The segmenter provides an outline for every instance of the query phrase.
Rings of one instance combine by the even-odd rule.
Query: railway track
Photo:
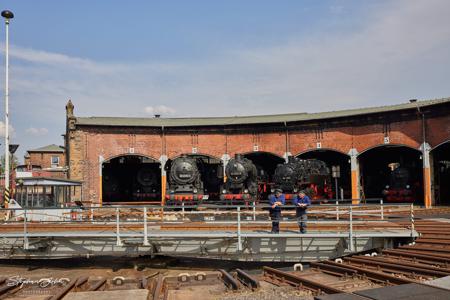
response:
[[[168,299],[195,299],[196,295],[209,295],[213,299],[221,298],[226,299],[227,295],[231,299],[240,293],[267,293],[268,288],[284,290],[288,287],[293,291],[300,291],[318,299],[333,299],[323,297],[341,294],[367,299],[360,292],[377,288],[415,285],[423,288],[425,282],[450,275],[450,223],[427,220],[416,220],[415,228],[421,235],[413,244],[403,245],[395,249],[386,249],[365,255],[361,254],[345,257],[341,259],[316,262],[311,263],[307,270],[290,272],[264,267],[261,276],[252,276],[240,269],[231,272],[223,269],[213,272],[181,273],[177,276],[164,276],[160,274],[145,278],[92,278],[84,277],[72,278],[69,284],[55,287],[47,291],[48,295],[42,299],[58,299],[81,292],[101,292],[122,289],[145,290],[151,299],[159,300]],[[0,278],[0,300],[34,293],[33,287],[21,288],[7,285],[6,278]],[[206,224],[198,222],[185,227],[191,230],[211,230]],[[48,224],[36,224],[36,230],[46,230]],[[392,226],[408,227],[411,223],[397,222]],[[95,228],[109,228],[109,225],[99,224]],[[360,224],[363,229],[371,224]],[[166,225],[168,230],[176,225]],[[81,226],[76,223],[70,226]]]
[[[331,294],[348,294],[349,300],[352,294],[359,299],[373,299],[366,298],[358,291],[362,291],[379,287],[404,285],[425,289],[430,287],[425,282],[444,277],[450,276],[450,227],[450,223],[426,220],[417,220],[414,227],[422,234],[413,244],[401,246],[396,249],[387,249],[369,254],[348,256],[341,259],[313,262],[308,270],[301,272],[287,272],[264,267],[262,279],[279,286],[288,285],[307,290],[314,295]],[[440,299],[450,299],[450,291],[437,290],[436,294],[447,295]],[[334,299],[317,297],[317,299]],[[401,224],[408,227],[410,224]]]
[[[306,278],[305,274],[300,275],[275,269],[268,267],[263,267],[263,276],[264,280],[279,286],[289,285],[293,286],[297,288],[303,288],[308,290],[316,294],[320,294],[324,293],[331,294],[341,293],[343,291],[334,287],[330,284],[322,284],[321,280],[317,280]]]
[[[55,279],[33,279],[34,282],[26,282],[22,285],[10,279],[8,280],[0,281],[0,299],[24,299],[57,300],[75,297],[74,294],[82,292],[98,292],[120,290],[134,290],[139,289],[148,290],[148,278],[126,278],[118,276],[110,279],[84,276],[82,277]]]
[[[206,273],[202,272],[193,274],[182,273],[177,276],[173,276],[169,277],[159,276],[149,285],[153,295],[152,300],[179,299],[190,299],[190,295],[194,295],[195,299],[199,297],[203,299],[217,299],[217,294],[223,294],[229,292],[243,291],[252,292],[258,290],[260,286],[259,280],[240,269],[236,269],[234,273],[223,269],[219,269],[218,272],[214,272]],[[210,292],[208,295],[207,290]]]

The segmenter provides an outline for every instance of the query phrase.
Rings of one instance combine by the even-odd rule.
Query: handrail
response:
[[[15,212],[15,216],[2,224],[23,224],[23,232],[22,237],[25,250],[29,248],[29,238],[33,235],[28,232],[31,218],[43,215],[58,218],[54,220],[40,222],[43,224],[47,223],[54,224],[65,224],[69,223],[78,224],[103,224],[116,225],[112,232],[116,239],[116,245],[119,247],[123,246],[122,238],[131,235],[121,229],[121,225],[137,224],[143,231],[135,232],[134,236],[142,236],[142,242],[143,246],[149,246],[149,221],[165,224],[185,224],[193,221],[185,216],[198,216],[204,215],[203,220],[204,224],[213,224],[217,225],[230,224],[237,225],[234,234],[237,240],[237,252],[243,251],[243,239],[248,233],[242,231],[242,225],[270,224],[267,211],[263,211],[264,220],[257,220],[256,215],[256,208],[269,208],[269,205],[257,205],[253,202],[251,206],[240,205],[190,206],[182,205],[181,211],[167,210],[171,207],[154,205],[136,206],[115,206],[79,208],[53,208],[49,209],[41,208],[16,208],[0,209],[0,211]],[[315,208],[322,208],[326,210],[318,209],[313,213],[325,215],[336,215],[336,219],[325,218],[307,221],[313,224],[334,224],[347,226],[348,231],[342,228],[338,230],[340,234],[346,234],[348,241],[348,247],[351,252],[355,250],[355,240],[354,225],[374,222],[387,224],[391,221],[390,216],[385,214],[389,207],[404,208],[407,213],[403,219],[410,221],[410,236],[415,237],[416,233],[414,229],[414,208],[412,204],[385,204],[381,201],[378,206],[381,210],[373,210],[374,205],[312,205],[309,212]],[[292,210],[284,210],[290,213],[288,217],[283,217],[278,222],[286,224],[294,224],[298,221],[290,216],[296,211]],[[224,220],[218,220],[214,219],[206,220],[207,215],[218,215],[231,218]],[[81,220],[73,219],[72,213],[81,215]],[[178,216],[176,220],[164,219],[165,216],[174,216]],[[47,210],[51,212],[60,212],[60,215],[43,212]],[[368,216],[377,218],[373,219],[357,219]],[[282,208],[296,208],[292,205],[287,205]],[[171,208],[180,209],[179,205]],[[96,216],[95,212],[104,213]],[[156,217],[149,220],[149,215]],[[186,210],[190,208],[195,208],[195,210]],[[207,207],[211,210],[202,210]],[[216,210],[223,207],[225,210]],[[377,211],[381,214],[372,214]]]
[[[115,205],[93,206],[86,206],[48,207],[35,207],[31,208],[27,207],[17,208],[0,208],[0,212],[5,211],[11,211],[27,209],[28,210],[57,210],[66,209],[64,210],[77,209],[85,210],[92,209],[106,209],[111,208],[140,209],[145,207],[152,209],[179,209],[183,207],[186,209],[195,209],[208,208],[212,209],[217,208],[235,208],[239,207],[243,208],[247,208],[255,206],[257,208],[270,208],[271,206],[267,204],[256,204],[254,205],[247,205],[243,204],[237,205],[226,205],[210,204],[188,205],[184,204],[167,206],[169,205],[157,205],[153,204],[143,205]],[[334,200],[329,203],[315,204],[310,204],[309,209],[315,208],[336,207],[344,208],[353,207],[367,207],[371,206],[375,207],[380,206],[380,203],[368,203],[350,204],[333,204]],[[381,202],[381,205],[386,206],[393,206],[410,207],[412,203],[391,203],[387,204]],[[283,205],[282,208],[296,208],[296,205]]]

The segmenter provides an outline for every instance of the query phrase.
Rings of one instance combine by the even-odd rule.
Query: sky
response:
[[[450,96],[450,0],[355,0],[285,0],[279,1],[257,0],[123,1],[105,0],[89,1],[3,0],[0,9],[12,10],[16,17],[10,22],[10,87],[11,143],[19,144],[18,156],[21,160],[25,151],[54,143],[62,145],[65,128],[65,105],[69,98],[75,104],[75,116],[98,116],[151,117],[158,113],[164,117],[225,116],[325,111],[402,103],[412,99],[432,99]],[[1,61],[0,84],[2,92],[0,116],[4,115],[4,71],[5,25],[0,23],[0,49]],[[1,116],[0,133],[4,135],[5,125]]]

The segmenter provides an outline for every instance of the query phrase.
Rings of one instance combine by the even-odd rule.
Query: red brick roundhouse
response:
[[[135,194],[143,192],[134,188],[129,177],[140,176],[134,171],[136,166],[144,164],[152,169],[160,184],[159,197],[164,198],[166,187],[166,163],[183,154],[199,155],[207,157],[224,166],[238,152],[254,162],[272,169],[291,155],[303,158],[315,158],[323,160],[329,165],[339,165],[341,169],[340,184],[347,198],[356,199],[379,197],[383,186],[389,184],[385,169],[393,164],[408,166],[417,196],[416,203],[427,206],[450,204],[450,98],[422,101],[411,100],[406,103],[388,106],[317,113],[296,113],[277,115],[231,117],[179,118],[78,117],[74,115],[74,107],[70,99],[66,107],[67,122],[65,139],[66,157],[69,179],[83,181],[84,201],[99,205],[110,201],[111,191],[121,190],[127,199],[145,200],[145,192],[143,198],[136,198]]]

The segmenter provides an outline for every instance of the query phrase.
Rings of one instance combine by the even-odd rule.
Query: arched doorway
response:
[[[258,191],[258,200],[267,200],[270,193],[271,193],[272,179],[275,170],[278,164],[281,164],[285,162],[284,158],[268,152],[251,152],[244,154],[244,157],[252,161],[255,165],[257,169]]]
[[[204,154],[185,154],[169,159],[166,163],[164,169],[169,173],[171,169],[173,161],[179,157],[183,156],[194,159],[201,176],[202,187],[203,189],[200,193],[208,196],[208,200],[211,201],[219,200],[221,188],[221,186],[223,183],[223,164],[221,159],[216,157],[211,156]],[[170,186],[170,181],[168,178],[167,187],[168,195],[172,194],[171,184]]]
[[[433,182],[435,201],[436,205],[450,205],[450,140],[434,148],[430,153],[433,159]]]
[[[161,166],[159,161],[155,159],[138,155],[124,155],[112,158],[103,162],[102,167],[102,200],[103,204],[114,203],[160,202],[161,197]]]
[[[367,150],[361,153],[358,157],[360,168],[360,178],[363,191],[362,199],[379,198],[384,198],[386,202],[413,202],[423,206],[423,177],[422,154],[420,150],[401,145],[382,145]]]
[[[351,199],[351,178],[350,157],[346,154],[335,150],[329,149],[315,149],[297,155],[298,158],[303,159],[315,159],[323,161],[331,171],[334,166],[339,166],[340,171],[339,178],[337,178],[337,189],[338,197],[341,198],[341,191],[342,189],[343,199]],[[333,177],[332,188],[333,194],[333,198],[336,198],[336,182]]]

